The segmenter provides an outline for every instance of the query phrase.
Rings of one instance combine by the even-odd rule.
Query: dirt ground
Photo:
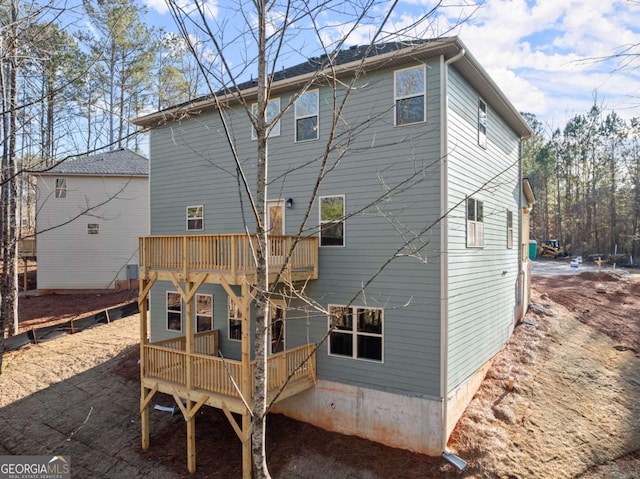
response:
[[[533,302],[546,308],[543,314],[527,313],[527,322],[517,327],[508,345],[496,359],[486,379],[454,431],[448,447],[470,464],[463,473],[439,458],[431,458],[326,431],[275,414],[268,418],[268,462],[274,478],[469,478],[535,478],[632,479],[640,475],[640,282],[628,278],[584,273],[578,276],[534,278]],[[193,477],[186,473],[186,426],[180,415],[151,410],[151,448],[147,453],[140,450],[138,365],[138,316],[5,354],[5,366],[0,379],[0,454],[70,454],[74,477],[172,478],[177,477],[228,478],[240,476],[241,449],[239,441],[221,411],[203,407],[196,421],[198,471]],[[173,405],[173,398],[158,394],[152,404]],[[51,306],[41,306],[49,317]],[[31,298],[33,308],[41,298]]]

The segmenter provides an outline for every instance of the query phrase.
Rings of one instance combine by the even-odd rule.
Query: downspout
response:
[[[442,403],[441,446],[442,452],[446,451],[447,438],[448,403],[447,399],[448,393],[448,282],[448,220],[447,213],[449,208],[448,201],[448,156],[449,152],[448,141],[448,66],[465,56],[465,51],[462,47],[457,54],[445,61],[444,54],[440,56],[440,150],[441,157],[440,168],[440,205],[441,259],[440,263],[441,299],[441,391]]]

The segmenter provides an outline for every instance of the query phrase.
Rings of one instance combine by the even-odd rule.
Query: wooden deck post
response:
[[[140,367],[141,389],[141,448],[146,451],[149,447],[149,414],[148,401],[146,401],[147,394],[149,390],[144,387],[142,380],[145,376],[146,353],[145,348],[147,341],[147,299],[149,288],[145,288],[147,280],[145,271],[144,277],[140,279],[140,295],[138,300],[138,304],[140,319]]]
[[[193,290],[194,284],[188,281],[185,285],[186,297],[183,298],[186,304],[184,323],[185,323],[186,341],[186,387],[187,391],[193,390],[192,364],[192,360],[194,337],[194,302],[195,295]],[[195,432],[195,415],[189,415],[189,417],[185,417],[187,424],[187,468],[190,473],[194,473],[196,469],[196,455]],[[186,407],[187,411],[191,411],[194,403],[188,397]]]
[[[242,286],[242,302],[243,304],[241,334],[242,343],[241,362],[241,391],[249,406],[253,407],[251,372],[250,365],[250,311],[251,297],[249,291],[249,285],[245,282]],[[251,444],[251,436],[250,432],[251,424],[251,420],[250,411],[246,410],[242,415],[242,431],[245,438],[242,444],[242,461],[243,479],[251,479],[252,475]]]

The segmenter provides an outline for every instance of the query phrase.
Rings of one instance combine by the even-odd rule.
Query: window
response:
[[[189,206],[186,208],[187,216],[187,231],[194,231],[203,230],[203,205],[197,206]]]
[[[230,340],[241,340],[242,336],[242,313],[240,309],[234,301],[229,297],[228,300],[228,336]]]
[[[87,234],[92,235],[97,235],[99,232],[99,224],[91,223],[87,225]]]
[[[55,198],[61,198],[59,199],[66,198],[67,196],[67,186],[66,179],[64,178],[56,178],[55,181]]]
[[[207,294],[196,294],[196,332],[210,331],[213,330],[213,295]]]
[[[395,71],[395,126],[421,122],[425,122],[425,94],[426,74],[425,65],[416,67]]]
[[[343,194],[336,196],[328,196],[320,197],[320,246],[345,246],[345,241],[344,230],[345,198]]]
[[[182,331],[182,303],[180,294],[176,292],[167,292],[167,329],[171,331]]]
[[[483,202],[472,198],[467,198],[467,247],[483,247]]]
[[[272,122],[280,113],[280,99],[276,98],[268,101],[266,111],[266,120],[268,124]],[[268,132],[268,137],[274,137],[280,135],[280,121],[278,120],[271,128]],[[257,108],[257,103],[252,105],[252,114],[256,117],[258,113]],[[258,139],[254,128],[252,128],[252,140]]]
[[[334,355],[383,362],[383,310],[377,308],[329,306],[329,327],[335,326],[329,337],[329,354]]]
[[[513,248],[513,213],[511,210],[507,210],[507,248],[510,248],[509,249]]]
[[[478,104],[478,144],[483,148],[487,147],[487,116],[487,112],[486,103],[481,99],[479,99]]]
[[[319,90],[313,90],[304,93],[299,97],[295,103],[295,116],[296,142],[315,139],[318,139],[318,130]]]

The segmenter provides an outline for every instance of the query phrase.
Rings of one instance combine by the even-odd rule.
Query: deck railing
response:
[[[247,274],[255,271],[254,250],[257,240],[256,235],[236,234],[226,235],[191,235],[169,236],[152,236],[140,238],[140,266],[152,270],[214,271],[235,274]],[[317,270],[317,237],[299,237],[288,264],[291,270]],[[287,254],[296,240],[295,236],[269,236],[268,253],[268,264],[270,271],[281,268]]]
[[[189,355],[181,348],[185,343],[183,337],[145,345],[145,359],[144,372],[145,376],[175,383],[180,386],[186,386],[186,366],[187,360],[191,361],[192,379],[192,388],[198,389],[236,398],[241,397],[233,382],[238,386],[241,384],[241,362],[198,353]],[[313,344],[306,344],[268,357],[268,391],[274,391],[282,387],[291,374],[291,381],[308,378],[315,380],[315,356]],[[254,378],[255,366],[255,360],[250,365],[250,377]]]

